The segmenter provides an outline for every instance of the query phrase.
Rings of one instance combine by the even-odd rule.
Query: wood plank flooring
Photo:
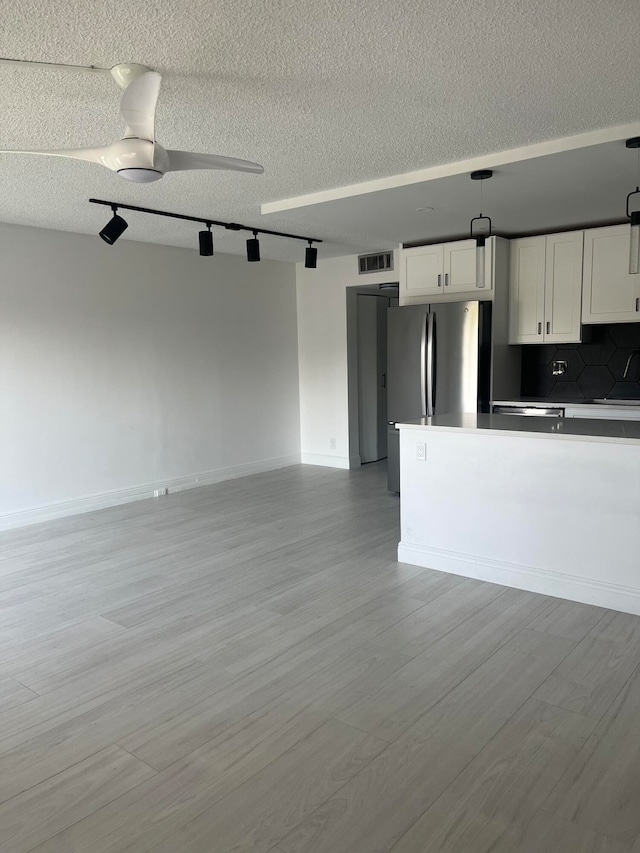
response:
[[[0,853],[422,853],[640,853],[640,618],[396,563],[399,500],[386,492],[384,465],[370,465],[354,472],[299,466],[0,534]]]

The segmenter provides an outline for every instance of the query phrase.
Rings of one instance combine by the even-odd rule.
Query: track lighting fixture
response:
[[[199,231],[199,252],[201,256],[210,256],[214,255],[213,236],[211,230],[212,226],[220,227],[230,231],[248,231],[254,236],[246,241],[247,259],[250,263],[260,261],[260,247],[258,234],[265,234],[293,240],[300,240],[308,242],[309,246],[306,250],[305,263],[306,268],[317,268],[317,249],[311,244],[323,242],[320,239],[262,228],[256,228],[238,223],[220,221],[213,219],[193,216],[98,199],[90,198],[89,203],[107,206],[113,210],[114,215],[112,219],[100,233],[101,237],[112,246],[128,226],[125,220],[116,213],[119,208],[140,213],[205,224],[207,230]]]
[[[485,250],[486,238],[491,236],[492,223],[489,217],[483,216],[482,209],[482,181],[486,180],[492,177],[493,173],[491,170],[479,170],[472,172],[470,176],[472,180],[480,181],[480,215],[471,219],[470,226],[470,237],[476,240],[476,288],[485,288]]]
[[[207,222],[207,230],[199,231],[199,252],[200,256],[213,256],[214,252],[213,241],[213,236],[211,230],[211,224]]]
[[[637,177],[637,185],[635,191],[628,194],[626,202],[626,214],[630,221],[629,274],[640,274],[640,137],[635,137],[626,140],[626,147],[630,149],[636,149],[638,154]],[[637,209],[633,210],[629,209],[635,206]]]
[[[252,262],[260,262],[260,246],[256,231],[253,231],[254,236],[246,241],[247,261]]]
[[[99,235],[104,241],[110,245],[113,245],[127,228],[128,224],[124,219],[117,214],[118,207],[116,205],[112,205],[113,216],[112,218],[99,233]]]
[[[308,240],[309,245],[306,249],[305,256],[305,268],[314,269],[317,267],[317,248],[312,246],[312,240]]]

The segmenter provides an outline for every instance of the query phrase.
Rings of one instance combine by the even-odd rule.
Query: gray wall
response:
[[[300,390],[300,413],[302,462],[341,468],[360,465],[360,460],[354,451],[357,446],[357,383],[349,382],[349,377],[357,373],[356,312],[347,312],[347,299],[355,296],[350,289],[393,280],[393,273],[358,274],[357,255],[320,260],[316,270],[306,269],[302,263],[296,264]]]
[[[123,241],[110,248],[97,237],[3,225],[0,235],[0,526],[8,526],[146,495],[155,485],[186,486],[286,464],[299,459],[299,421],[295,265],[268,261],[249,265],[243,257],[222,255],[202,259],[196,251]]]

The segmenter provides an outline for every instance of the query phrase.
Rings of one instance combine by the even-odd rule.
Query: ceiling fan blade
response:
[[[127,86],[122,96],[120,104],[121,113],[127,126],[125,137],[133,137],[154,142],[155,111],[161,83],[161,75],[153,70],[142,74]]]
[[[111,168],[108,162],[108,156],[111,150],[110,146],[104,146],[95,148],[79,149],[35,150],[6,150],[0,149],[0,154],[29,154],[60,157],[76,159],[97,163]]]
[[[250,161],[217,155],[180,151],[168,150],[169,162],[169,167],[167,171],[176,171],[202,169],[229,170],[261,174],[265,171],[262,165]]]

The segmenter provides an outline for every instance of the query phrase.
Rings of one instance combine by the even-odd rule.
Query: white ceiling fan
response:
[[[107,146],[83,149],[37,150],[15,151],[0,150],[0,154],[32,154],[72,158],[100,164],[130,181],[144,183],[158,180],[167,172],[199,169],[230,170],[261,174],[264,170],[261,165],[249,161],[218,155],[164,149],[155,139],[155,111],[161,83],[161,75],[145,66],[131,63],[115,65],[111,70],[112,75],[123,91],[120,103],[120,110],[126,124],[126,130],[123,138]]]

